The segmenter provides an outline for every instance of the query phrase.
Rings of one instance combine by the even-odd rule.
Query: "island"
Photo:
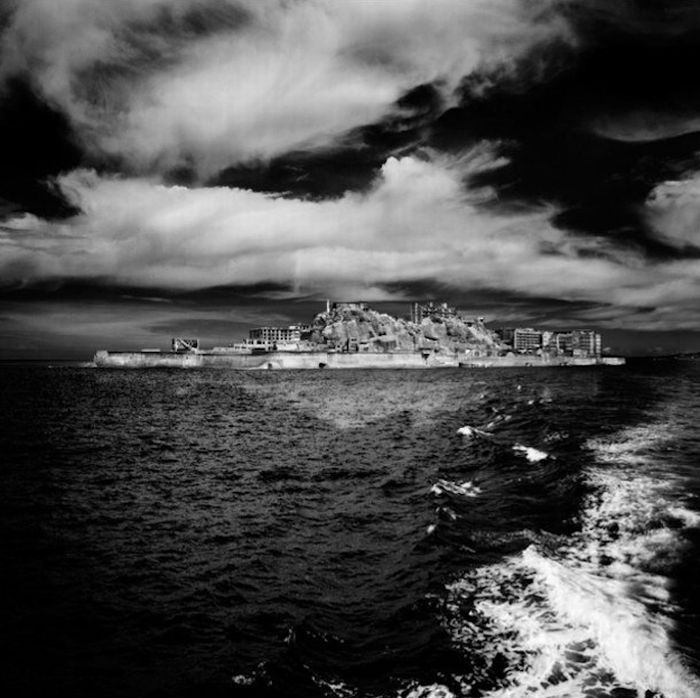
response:
[[[411,305],[410,317],[400,318],[374,310],[365,302],[327,302],[325,310],[317,314],[309,325],[254,328],[244,342],[203,349],[197,339],[172,338],[171,351],[148,349],[137,351],[96,351],[94,365],[101,368],[156,368],[161,367],[194,368],[204,367],[238,369],[430,368],[447,367],[478,368],[504,366],[563,366],[622,365],[626,361],[621,357],[601,356],[601,335],[592,330],[542,331],[529,328],[488,329],[482,317],[469,318],[447,303],[416,302]]]

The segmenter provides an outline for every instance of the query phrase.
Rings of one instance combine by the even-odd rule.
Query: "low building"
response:
[[[308,325],[292,325],[285,327],[276,327],[270,326],[255,328],[249,331],[249,340],[256,343],[263,344],[271,344],[289,342],[297,342],[301,341],[306,333],[310,332],[312,326]]]

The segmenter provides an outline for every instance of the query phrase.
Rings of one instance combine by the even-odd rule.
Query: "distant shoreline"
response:
[[[7,366],[18,365],[37,366],[54,364],[64,366],[87,367],[94,367],[94,362],[91,356],[79,358],[57,358],[53,357],[45,358],[24,358],[20,357],[8,358],[0,358],[0,367]],[[659,355],[626,355],[622,357],[627,363],[665,361],[700,361],[700,352],[690,352],[690,353]],[[537,366],[544,366],[548,364],[538,363]],[[616,358],[612,357],[603,356],[602,359],[611,358]]]

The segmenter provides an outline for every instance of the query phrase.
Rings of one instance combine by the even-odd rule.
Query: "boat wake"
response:
[[[688,549],[687,530],[700,526],[700,518],[684,492],[683,481],[663,467],[663,442],[673,438],[673,425],[658,423],[620,432],[607,439],[591,440],[586,445],[593,457],[586,474],[590,489],[581,511],[579,532],[553,547],[551,537],[543,537],[522,552],[498,563],[474,569],[449,585],[444,624],[456,645],[462,648],[474,666],[461,680],[459,694],[507,698],[536,695],[553,697],[660,696],[667,698],[693,698],[700,695],[700,681],[688,668],[673,640],[675,606],[670,590],[671,572]],[[548,455],[517,445],[513,447],[535,463]]]

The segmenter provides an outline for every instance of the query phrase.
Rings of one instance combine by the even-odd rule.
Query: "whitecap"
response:
[[[529,462],[538,462],[547,458],[548,454],[532,447],[528,447],[520,444],[515,444],[513,447],[513,451],[517,453],[523,453]]]
[[[239,675],[234,675],[231,679],[234,684],[242,686],[250,686],[254,684],[255,680],[255,675],[250,675],[241,674]]]
[[[469,497],[476,497],[482,493],[482,489],[471,481],[466,481],[460,484],[447,480],[441,479],[431,487],[430,492],[437,495],[448,493]]]
[[[465,437],[470,438],[477,436],[485,437],[489,435],[481,429],[469,425],[465,425],[457,430],[457,434],[461,435]]]

